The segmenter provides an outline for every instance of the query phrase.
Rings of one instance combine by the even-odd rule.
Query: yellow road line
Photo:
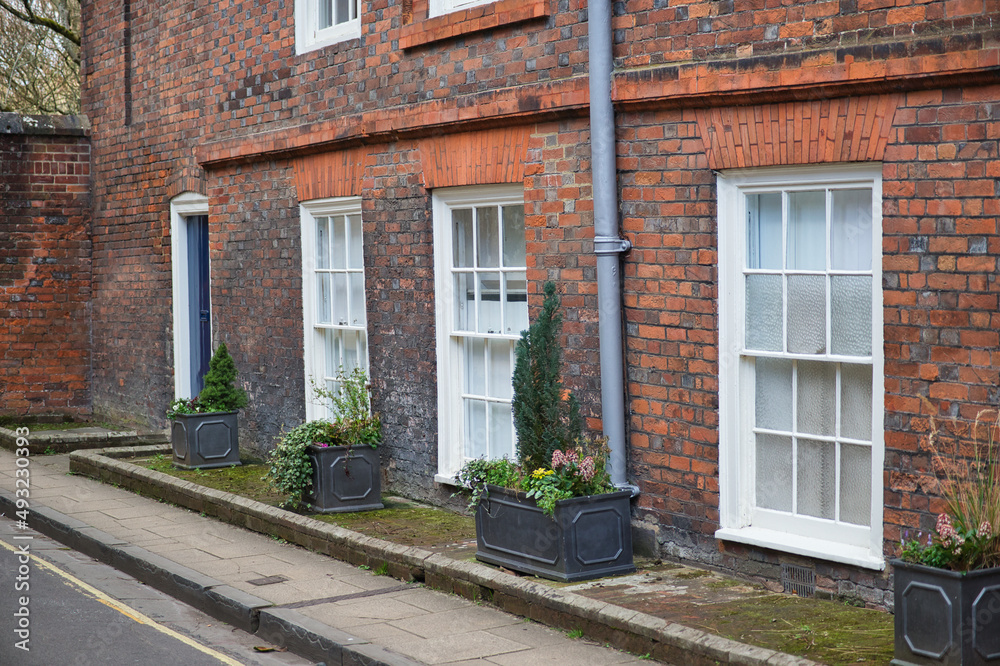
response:
[[[138,611],[118,601],[36,555],[31,552],[30,557],[43,568],[55,573],[100,602],[131,619],[137,623],[149,626],[199,651],[216,659],[227,666],[243,666],[243,664],[223,654],[209,648],[169,628],[159,624]],[[0,539],[0,545],[13,552],[18,553],[18,549]]]

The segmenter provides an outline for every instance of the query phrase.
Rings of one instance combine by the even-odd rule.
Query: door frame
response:
[[[206,196],[191,192],[185,192],[170,200],[172,275],[172,285],[174,388],[175,398],[191,398],[197,393],[193,389],[194,379],[191,372],[191,319],[187,305],[190,285],[188,259],[188,228],[187,218],[193,216],[208,215],[208,200]]]

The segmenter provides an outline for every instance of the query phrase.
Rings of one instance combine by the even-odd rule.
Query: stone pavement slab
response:
[[[101,551],[113,558],[143,558],[143,552],[162,578],[168,578],[208,604],[222,597],[229,613],[242,613],[273,641],[279,633],[290,649],[300,649],[312,658],[327,654],[330,663],[341,663],[347,650],[358,663],[401,664],[543,664],[574,666],[655,663],[535,625],[513,615],[451,595],[391,579],[295,546],[83,477],[69,475],[67,455],[29,457],[29,480],[46,492],[29,500],[33,508],[48,507],[66,516],[48,513],[49,522],[63,520],[67,531],[99,539]],[[16,457],[10,452],[0,449],[0,485],[9,513],[15,487]],[[261,585],[251,582],[276,576],[286,579],[280,582]],[[100,531],[90,533],[75,520]]]

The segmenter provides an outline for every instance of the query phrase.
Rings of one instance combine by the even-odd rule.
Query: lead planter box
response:
[[[559,581],[576,581],[634,572],[630,517],[630,493],[625,491],[557,501],[553,517],[545,515],[532,499],[510,489],[489,485],[487,495],[480,500],[476,512],[477,544],[477,559],[517,571]]]
[[[894,666],[927,665],[1000,665],[1000,568],[995,568],[962,573],[894,560],[894,602],[895,624]]]
[[[320,513],[330,513],[382,509],[380,460],[379,451],[368,446],[343,446],[321,447],[309,444],[307,450],[313,469],[312,487],[305,495],[306,504],[313,511]]]
[[[173,464],[180,469],[205,469],[240,465],[238,442],[238,411],[189,414],[179,414],[174,417],[171,428],[171,438],[173,453]]]

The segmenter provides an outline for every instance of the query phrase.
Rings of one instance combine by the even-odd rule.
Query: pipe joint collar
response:
[[[619,491],[624,490],[630,491],[631,495],[632,500],[637,497],[641,494],[640,488],[634,484],[624,483],[617,483],[612,485]]]
[[[608,236],[597,236],[594,240],[594,250],[595,254],[618,254],[626,252],[630,250],[632,246],[631,242],[627,239],[618,237]]]

